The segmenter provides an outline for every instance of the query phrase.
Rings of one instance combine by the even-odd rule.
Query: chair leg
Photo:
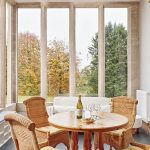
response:
[[[112,146],[110,146],[110,150],[112,150]]]
[[[67,132],[64,133],[64,135],[62,137],[61,140],[62,140],[62,142],[67,147],[67,150],[70,150],[70,140],[69,140],[69,133]],[[64,135],[65,135],[65,136]],[[64,138],[65,137],[65,138]],[[62,139],[63,139],[63,140]]]
[[[68,135],[68,138],[63,141],[63,143],[67,148],[67,150],[70,150],[70,146],[69,133],[66,133],[66,138]]]
[[[64,144],[67,148],[67,150],[70,150],[70,143],[68,138],[68,142],[67,140]]]
[[[67,150],[70,150],[70,144],[68,147],[66,144]]]
[[[70,144],[69,137],[69,133],[65,131],[65,132],[60,133],[58,134],[52,135],[48,137],[48,145],[54,147],[56,147],[58,144],[63,143],[67,148],[67,150],[70,150]]]

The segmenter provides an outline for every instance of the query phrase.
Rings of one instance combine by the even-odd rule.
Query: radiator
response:
[[[141,116],[143,121],[147,123],[149,123],[150,121],[150,92],[139,90],[137,90],[136,93],[136,98],[138,101],[137,110],[137,114]]]

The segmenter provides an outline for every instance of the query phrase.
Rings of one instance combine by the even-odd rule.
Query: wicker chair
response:
[[[57,150],[53,148],[49,146],[48,146],[41,148],[39,147],[35,132],[35,123],[34,123],[26,117],[23,116],[16,113],[17,114],[9,114],[5,116],[5,121],[8,121],[10,125],[11,129],[12,137],[14,141],[16,148],[16,150]]]
[[[49,125],[48,118],[48,114],[46,110],[45,99],[41,97],[33,97],[29,99],[28,99],[23,102],[26,106],[27,115],[31,121],[32,120],[35,123],[36,127],[36,134],[38,139],[45,138],[46,136],[48,143],[48,145],[54,147],[56,147],[56,145],[61,143],[65,144],[68,150],[70,149],[69,136],[69,132],[53,127]]]
[[[132,135],[132,128],[134,124],[136,115],[136,110],[137,100],[133,99],[135,98],[130,98],[125,96],[122,96],[118,97],[112,98],[112,111],[113,113],[117,113],[126,116],[128,118],[129,122],[124,128],[117,130],[109,132],[104,133],[103,136],[103,143],[109,144],[111,150],[113,146],[116,149],[121,149],[121,150],[127,147],[128,147],[129,143],[133,140]],[[94,149],[97,149],[98,145],[98,142],[99,140],[96,132],[95,134],[94,145]],[[126,137],[128,138],[125,138]]]
[[[132,145],[127,148],[122,150],[150,150],[150,145],[149,145],[138,143],[134,141],[130,143]]]

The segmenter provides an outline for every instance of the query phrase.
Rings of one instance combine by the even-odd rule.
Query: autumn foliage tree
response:
[[[124,26],[120,24],[118,25],[109,23],[109,24],[105,26],[105,96],[110,97],[122,95],[127,95],[127,31]],[[34,96],[40,94],[40,42],[37,36],[31,33],[19,33],[19,41],[18,45],[19,49],[18,58],[18,94],[24,96]],[[48,42],[47,51],[47,64],[48,94],[49,96],[68,95],[69,91],[69,51],[65,45],[63,41],[54,40]],[[98,33],[96,33],[92,40],[90,45],[88,51],[91,57],[90,65],[86,66],[81,70],[79,68],[80,61],[77,57],[76,66],[76,75],[77,93],[81,93],[86,96],[98,96]]]
[[[21,95],[31,96],[34,95],[39,95],[40,93],[40,46],[38,38],[35,34],[27,33],[20,33],[18,39],[19,40],[18,45],[18,83],[18,94]]]
[[[55,40],[51,41],[50,41],[48,46],[47,53],[47,61],[48,79],[48,87],[49,85],[48,91],[48,95],[54,96],[57,95],[65,95],[69,93],[69,53],[67,49],[62,41],[58,41]]]
[[[38,38],[35,34],[29,33],[20,33],[19,35],[18,50],[19,48],[18,55],[18,94],[22,96],[31,96],[40,95],[40,42]],[[67,94],[69,91],[69,54],[67,49],[62,41],[58,41],[54,40],[49,42],[47,49],[47,67],[48,87],[48,95],[50,96],[54,96],[63,94]]]

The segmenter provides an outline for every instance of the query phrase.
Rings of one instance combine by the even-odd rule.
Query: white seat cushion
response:
[[[55,97],[54,100],[53,104],[54,112],[55,113],[67,111],[74,111],[76,109],[76,105],[78,100],[78,97]],[[110,112],[111,108],[110,102],[111,104],[111,100],[110,98],[102,97],[83,97],[81,98],[84,109],[85,107],[85,106],[90,104],[101,105],[102,111],[109,112]]]
[[[135,123],[134,124],[133,128],[138,128],[142,127],[142,117],[138,115],[136,115]]]
[[[54,108],[54,112],[57,113],[69,111],[73,111],[77,108],[74,106],[55,106]]]

